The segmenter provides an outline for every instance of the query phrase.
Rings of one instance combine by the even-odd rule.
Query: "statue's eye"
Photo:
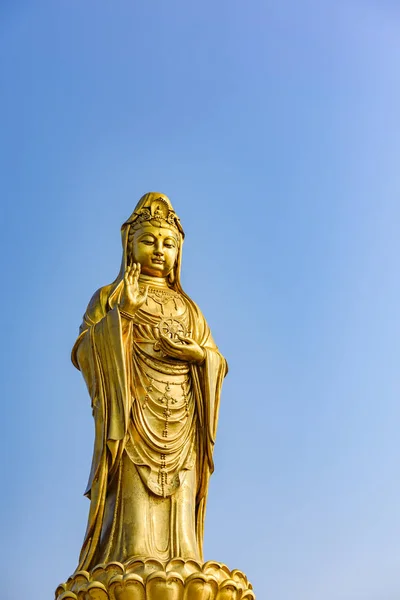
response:
[[[153,245],[154,241],[149,239],[145,239],[140,241],[142,242],[142,243],[146,245]]]

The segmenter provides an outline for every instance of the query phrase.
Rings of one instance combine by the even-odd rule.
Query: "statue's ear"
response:
[[[175,281],[175,274],[173,269],[169,274],[167,278],[168,281],[172,286]]]

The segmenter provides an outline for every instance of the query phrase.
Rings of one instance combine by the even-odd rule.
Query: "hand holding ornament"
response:
[[[161,334],[156,346],[166,354],[166,355],[181,361],[200,363],[205,359],[205,350],[192,338],[179,335],[177,337],[178,342],[165,335]]]

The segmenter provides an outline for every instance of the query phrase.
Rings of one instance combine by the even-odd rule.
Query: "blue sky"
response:
[[[68,360],[83,311],[94,290],[114,279],[120,264],[120,226],[143,193],[155,189],[169,195],[185,227],[183,286],[201,307],[231,368],[225,383],[215,457],[216,469],[210,488],[205,539],[205,556],[246,572],[260,600],[398,600],[400,593],[400,454],[399,305],[400,203],[400,9],[397,2],[340,0],[218,2],[73,0],[56,2],[3,2],[0,9],[2,176],[3,371],[2,492],[0,497],[2,586],[5,600],[52,598],[54,588],[74,570],[85,528],[89,503],[83,496],[90,465],[93,435],[89,399],[80,375]]]

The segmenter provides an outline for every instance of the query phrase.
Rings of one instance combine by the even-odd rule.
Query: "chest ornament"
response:
[[[164,314],[164,308],[168,303],[172,302],[174,306],[175,311],[178,311],[178,307],[181,303],[180,298],[178,294],[170,290],[163,289],[149,288],[148,297],[152,299],[152,301],[160,307],[161,314]]]

